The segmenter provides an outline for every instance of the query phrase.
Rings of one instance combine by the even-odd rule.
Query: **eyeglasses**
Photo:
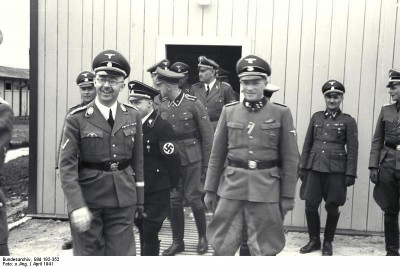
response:
[[[103,85],[107,82],[110,84],[108,85],[115,86],[119,84],[124,82],[123,81],[119,81],[115,79],[98,78],[97,78],[96,77],[97,82],[102,85]]]

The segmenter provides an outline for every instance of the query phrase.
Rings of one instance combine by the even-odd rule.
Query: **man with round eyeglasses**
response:
[[[130,105],[122,104],[117,101],[119,94],[124,88],[124,80],[130,75],[130,67],[128,61],[116,50],[107,50],[100,53],[94,58],[92,67],[96,75],[95,86],[97,94],[96,99],[87,105],[70,112],[66,118],[60,156],[60,178],[67,201],[73,241],[74,255],[94,255],[99,256],[136,255],[135,242],[133,232],[133,219],[143,217],[144,192],[142,126],[141,117],[138,111]],[[79,153],[79,162],[77,157]]]

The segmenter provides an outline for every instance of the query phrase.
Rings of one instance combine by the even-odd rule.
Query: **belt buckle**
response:
[[[249,160],[248,163],[248,168],[251,169],[256,169],[257,167],[257,162],[252,160]]]
[[[117,171],[118,169],[119,162],[115,162],[117,163],[110,163],[110,171]]]
[[[396,148],[397,152],[398,151],[400,150],[400,145],[397,145]]]

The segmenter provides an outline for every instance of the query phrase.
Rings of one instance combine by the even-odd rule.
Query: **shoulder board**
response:
[[[241,102],[237,101],[234,101],[234,102],[229,103],[224,106],[227,107],[235,105]]]
[[[231,85],[229,83],[225,82],[221,82],[221,83],[230,87]]]
[[[135,107],[129,104],[123,103],[124,106],[131,108],[138,111],[138,108]]]
[[[185,98],[189,99],[187,100],[196,101],[197,99],[197,97],[187,94],[184,94]]]
[[[351,115],[346,113],[341,113],[344,115],[349,117],[353,117]]]
[[[75,110],[75,109],[80,107],[79,103],[78,105],[73,106],[68,109],[69,111],[69,113]]]
[[[72,115],[84,110],[87,110],[85,109],[89,106],[88,105],[84,105],[86,106],[79,107],[73,110],[68,114],[71,115]]]
[[[285,107],[288,107],[285,105],[280,103],[272,102],[273,104]]]
[[[199,87],[203,84],[200,82],[198,82],[194,84],[193,83],[192,87],[196,86],[200,86]]]
[[[394,105],[397,103],[386,103],[388,104],[384,104],[383,107]]]

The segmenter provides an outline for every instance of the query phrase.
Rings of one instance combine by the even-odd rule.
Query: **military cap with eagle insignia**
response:
[[[389,72],[388,77],[389,75],[389,81],[387,86],[385,86],[389,88],[400,83],[400,71],[399,71],[395,69],[391,69]]]
[[[267,87],[266,85],[265,91],[271,92],[275,92],[279,90],[279,86],[270,83],[269,78],[271,74],[271,69],[269,64],[265,60],[258,56],[254,55],[248,55],[238,60],[236,67],[236,71],[240,80],[251,80],[263,78],[268,81]]]
[[[199,56],[198,61],[199,61],[198,66],[199,67],[203,67],[217,70],[219,67],[219,66],[215,61],[204,56]]]
[[[175,62],[172,66],[171,64],[170,70],[178,73],[182,73],[184,74],[188,73],[189,69],[189,66],[186,64],[182,62]]]
[[[84,87],[90,87],[94,86],[94,84],[95,74],[91,72],[87,71],[82,71],[78,76],[76,80],[76,82],[78,86],[83,88]]]
[[[92,64],[92,68],[95,73],[102,75],[107,74],[111,74],[115,73],[116,74],[123,75],[125,78],[129,76],[130,72],[130,66],[127,60],[122,54],[117,51],[113,50],[106,50],[99,53],[94,59]]]
[[[345,89],[344,85],[336,80],[328,80],[322,87],[322,92],[324,95],[332,93],[336,93],[343,94],[345,93]]]
[[[153,100],[155,96],[159,94],[159,91],[139,81],[133,80],[128,83],[129,92],[129,96],[128,100],[131,101],[137,99],[149,99]]]
[[[147,72],[154,73],[155,73],[157,68],[159,67],[163,69],[168,69],[170,65],[170,61],[168,59],[164,59],[156,63],[147,69]]]
[[[227,78],[230,73],[230,72],[224,69],[220,68],[218,68],[216,72],[216,73],[215,77],[218,78]]]
[[[156,72],[158,83],[160,83],[164,81],[168,83],[174,84],[178,84],[180,80],[181,79],[186,76],[182,73],[177,73],[169,70],[165,70],[159,67],[158,67],[156,71]]]

